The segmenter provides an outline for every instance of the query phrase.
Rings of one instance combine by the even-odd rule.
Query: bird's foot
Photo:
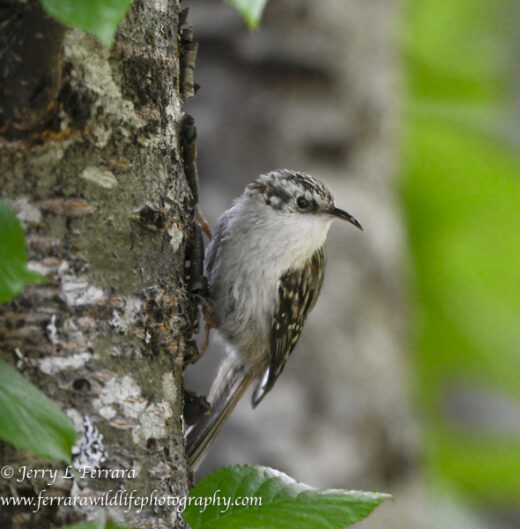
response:
[[[211,329],[216,328],[217,325],[213,316],[215,312],[214,307],[208,304],[203,307],[203,312],[205,324],[205,339],[200,348],[202,354],[205,352],[209,344],[210,333]]]
[[[209,224],[202,213],[198,205],[196,205],[194,209],[195,215],[196,218],[201,226],[203,231],[206,235],[208,237],[208,241],[212,239],[212,233]]]

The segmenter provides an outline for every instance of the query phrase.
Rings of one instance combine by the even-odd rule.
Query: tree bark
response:
[[[78,30],[66,30],[61,47],[54,44],[61,27],[44,16],[17,12],[18,28],[40,19],[41,40],[54,43],[52,50],[45,46],[45,64],[53,66],[26,78],[29,88],[22,94],[4,85],[1,119],[0,193],[16,211],[25,226],[31,267],[48,276],[47,284],[27,287],[18,299],[0,308],[0,349],[2,357],[13,364],[67,413],[79,432],[73,462],[107,470],[126,470],[111,478],[91,477],[59,479],[50,487],[45,480],[0,481],[0,495],[36,496],[44,489],[47,496],[99,496],[110,490],[140,497],[184,496],[188,489],[183,443],[181,378],[184,353],[188,350],[196,319],[185,276],[186,251],[194,230],[194,192],[185,176],[185,153],[183,99],[193,91],[192,72],[194,49],[177,0],[136,0],[118,31],[115,44],[109,53],[93,38]],[[120,504],[103,508],[43,507],[36,513],[24,507],[0,512],[1,528],[46,528],[107,515],[117,522],[138,527],[162,528],[183,526],[179,512],[170,506],[148,505],[141,509]],[[34,456],[1,443],[0,461],[16,468],[58,468],[62,477],[66,465],[41,461]],[[32,54],[43,61],[42,52],[29,37],[19,36],[16,52],[23,62]],[[27,116],[22,109],[34,108],[31,98],[40,82],[44,110]],[[14,51],[0,38],[2,67]],[[13,12],[3,11],[3,23]],[[4,67],[3,81],[10,76]]]

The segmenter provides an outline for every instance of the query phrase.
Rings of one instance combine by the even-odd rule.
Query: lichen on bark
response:
[[[192,234],[194,200],[184,172],[180,133],[184,113],[181,89],[181,22],[179,0],[148,1],[136,0],[120,27],[113,48],[108,52],[93,38],[77,30],[66,30],[61,53],[61,82],[53,118],[20,136],[3,131],[0,160],[0,190],[25,224],[30,264],[50,279],[46,285],[27,287],[20,298],[0,308],[0,353],[68,413],[80,435],[74,460],[108,469],[135,469],[135,478],[126,474],[114,479],[88,478],[61,480],[50,486],[39,480],[17,484],[0,481],[0,494],[37,495],[44,487],[51,496],[83,495],[98,496],[109,490],[136,490],[136,496],[184,496],[187,492],[187,477],[184,459],[181,382],[183,357],[194,326],[187,314],[193,313],[184,275],[185,248]],[[0,513],[1,527],[50,527],[98,516],[102,509],[44,508],[35,514],[22,508]],[[117,504],[102,510],[116,521],[139,527],[180,527],[183,523],[176,508],[149,506],[141,510]],[[63,464],[46,462],[1,443],[0,460],[18,467],[64,468]]]

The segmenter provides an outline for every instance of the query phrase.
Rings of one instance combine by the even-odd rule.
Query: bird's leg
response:
[[[200,304],[202,307],[203,315],[205,323],[205,337],[204,341],[199,348],[194,340],[189,341],[187,344],[187,352],[184,359],[185,364],[191,364],[197,362],[206,350],[209,344],[209,340],[210,330],[217,327],[216,323],[213,317],[214,311],[213,301],[198,294],[194,296],[197,301],[197,308]],[[197,309],[197,319],[198,317],[198,307]],[[198,325],[198,318],[197,320],[197,327]]]
[[[212,238],[212,233],[209,224],[205,218],[200,210],[200,209],[197,203],[194,209],[195,214],[196,218],[200,224],[204,233],[205,233],[209,240],[213,239]]]
[[[201,353],[205,352],[209,344],[210,330],[217,327],[217,325],[213,316],[215,312],[214,306],[209,303],[203,305],[203,312],[205,324],[205,339],[200,348]]]

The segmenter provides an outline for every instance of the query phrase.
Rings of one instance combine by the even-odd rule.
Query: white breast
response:
[[[301,267],[324,243],[331,222],[330,218],[318,215],[294,213],[283,214],[265,206],[241,201],[227,212],[228,222],[227,233],[220,243],[219,260],[209,275],[210,285],[215,295],[217,315],[223,336],[230,342],[238,354],[250,363],[262,363],[269,344],[270,321],[278,293],[279,278],[288,270]]]

